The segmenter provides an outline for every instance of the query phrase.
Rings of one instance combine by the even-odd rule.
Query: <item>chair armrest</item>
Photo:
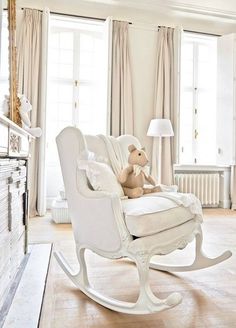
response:
[[[124,219],[120,197],[115,193],[109,193],[101,191],[93,191],[88,188],[84,188],[83,191],[79,193],[79,200],[77,197],[78,211],[75,206],[72,213],[72,220],[74,235],[79,244],[82,244],[89,248],[93,249],[98,252],[108,252],[115,253],[121,250],[123,241],[131,241],[132,237],[128,231],[124,221]]]
[[[104,191],[102,191],[92,190],[88,188],[84,190],[83,189],[82,195],[86,198],[93,198],[91,199],[96,198],[116,198],[116,196],[119,200],[119,196],[115,193],[111,193]]]

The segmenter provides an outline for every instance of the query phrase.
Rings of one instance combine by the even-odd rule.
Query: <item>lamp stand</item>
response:
[[[159,143],[158,156],[158,183],[161,184],[162,167],[162,138],[160,135],[159,139]]]

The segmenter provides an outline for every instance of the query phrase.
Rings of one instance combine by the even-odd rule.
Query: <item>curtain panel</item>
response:
[[[169,185],[173,184],[173,165],[176,161],[177,155],[176,151],[177,147],[177,140],[178,134],[177,130],[178,122],[179,82],[179,62],[180,40],[180,34],[181,30],[178,28],[160,27],[158,31],[157,47],[156,68],[155,89],[154,108],[153,117],[161,119],[163,118],[171,120],[175,135],[174,137],[166,137],[162,138],[162,176],[160,177],[163,184]],[[158,162],[158,142],[157,138],[153,138],[152,157],[152,175],[157,179],[159,172],[157,172]]]
[[[231,168],[231,174],[230,191],[231,205],[231,209],[234,210],[236,210],[236,165],[232,165]]]
[[[18,92],[25,95],[32,104],[31,121],[32,127],[38,126],[42,128],[42,135],[40,139],[33,140],[31,147],[31,157],[29,165],[29,212],[31,217],[37,215],[44,215],[46,211],[45,192],[45,135],[46,129],[45,125],[46,109],[46,97],[47,75],[47,55],[49,12],[48,10],[41,11],[33,9],[24,9],[22,22],[19,34],[18,42],[17,46],[18,50],[17,56],[18,68]]]
[[[110,134],[116,137],[122,134],[133,134],[134,129],[133,112],[132,86],[131,75],[131,70],[129,48],[129,42],[128,31],[129,23],[127,22],[113,21],[112,32],[112,61],[111,84],[111,98],[110,121]]]

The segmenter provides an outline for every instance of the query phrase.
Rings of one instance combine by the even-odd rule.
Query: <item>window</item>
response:
[[[180,164],[216,164],[216,90],[217,68],[217,37],[199,34],[184,32],[183,35],[181,51],[181,77],[180,106],[179,146],[179,160]]]
[[[1,43],[1,48],[0,55],[1,53],[0,62],[0,111],[5,97],[5,95],[9,95],[9,77],[8,56],[8,26],[7,15],[7,11],[3,11],[2,22],[2,29],[1,36],[2,36],[0,41]]]
[[[52,15],[49,42],[48,79],[47,131],[47,198],[53,199],[56,195],[62,185],[62,180],[55,139],[58,133],[66,126],[77,126],[86,134],[106,134],[107,117],[106,108],[105,67],[104,52],[104,22],[87,20],[83,20],[76,18],[66,18]]]

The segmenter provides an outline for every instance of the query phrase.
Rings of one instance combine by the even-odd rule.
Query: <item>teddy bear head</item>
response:
[[[18,95],[18,96],[20,100],[21,106],[20,110],[25,113],[27,113],[31,111],[32,110],[32,106],[30,102],[26,97],[25,95]]]
[[[128,163],[132,165],[139,165],[143,167],[148,163],[148,159],[144,148],[138,149],[132,144],[133,145],[129,145],[128,149],[130,153],[128,159]]]

